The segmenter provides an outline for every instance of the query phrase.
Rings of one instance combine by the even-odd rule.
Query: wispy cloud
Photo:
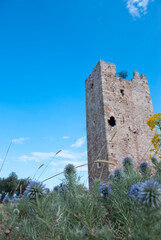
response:
[[[27,137],[23,138],[25,137],[19,137],[21,138],[14,139],[13,138],[12,143],[21,144],[23,144],[25,141],[31,139]]]
[[[67,136],[64,136],[61,138],[65,139],[69,139],[71,137]]]
[[[79,138],[75,143],[71,145],[71,147],[75,147],[78,148],[82,146],[85,142],[85,139],[87,138],[83,137],[81,138]]]
[[[30,155],[23,155],[18,158],[18,161],[22,162],[26,162],[31,161],[40,162],[40,158],[39,160],[36,156],[35,158],[32,154]]]
[[[80,159],[87,156],[87,152],[75,152],[67,150],[62,150],[59,154],[55,156],[56,153],[54,152],[33,152],[28,155],[24,155],[20,156],[18,160],[22,162],[26,162],[31,161],[39,162],[46,161],[53,157],[59,158],[62,159],[67,159],[72,161]],[[59,160],[59,165],[61,161],[62,160]]]
[[[81,158],[86,156],[87,154],[86,150],[85,152],[75,152],[67,150],[63,150],[59,155],[58,157],[63,158],[69,159],[72,160],[81,159]]]
[[[155,0],[126,0],[127,2],[127,7],[130,13],[134,18],[139,17],[141,17],[141,14],[145,14],[147,13],[147,9],[149,2],[153,2]]]

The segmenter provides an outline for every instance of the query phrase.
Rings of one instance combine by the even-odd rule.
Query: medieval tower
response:
[[[132,80],[128,81],[125,79],[116,76],[116,67],[114,64],[105,62],[100,60],[86,81],[86,101],[87,135],[88,157],[89,184],[91,186],[94,179],[99,178],[105,182],[107,181],[109,173],[113,172],[114,169],[118,168],[122,168],[122,159],[127,156],[131,157],[134,161],[134,165],[137,167],[141,161],[150,161],[149,158],[152,138],[156,130],[151,131],[146,122],[150,115],[153,115],[153,108],[147,80],[145,74],[140,76],[138,72],[134,71]],[[97,160],[107,160],[114,163],[115,166],[104,163],[93,163]]]

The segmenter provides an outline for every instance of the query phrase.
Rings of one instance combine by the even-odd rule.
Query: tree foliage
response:
[[[126,79],[128,75],[127,71],[122,71],[118,73],[118,76],[122,78]]]
[[[161,113],[157,113],[159,114],[154,114],[152,117],[151,115],[147,121],[148,126],[151,128],[152,131],[156,126],[159,132],[161,131]],[[161,156],[160,149],[161,151],[161,135],[160,133],[156,133],[158,134],[155,134],[152,140],[152,143],[154,147],[153,148],[152,150],[151,148],[151,152],[153,152],[155,156],[157,154]]]
[[[2,195],[1,199],[0,200],[2,202],[4,197],[5,197],[7,193],[9,197],[13,196],[16,192],[17,195],[22,194],[25,190],[27,185],[29,184],[30,180],[31,179],[18,179],[18,177],[15,172],[13,172],[6,178],[0,178],[0,192]]]

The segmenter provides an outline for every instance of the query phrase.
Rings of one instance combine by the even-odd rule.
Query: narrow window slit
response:
[[[121,93],[123,97],[124,95],[124,90],[122,89],[120,89],[120,93]]]
[[[99,163],[101,162],[97,163],[97,168],[101,168],[101,163]]]

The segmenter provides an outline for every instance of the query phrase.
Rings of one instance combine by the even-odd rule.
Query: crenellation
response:
[[[133,79],[139,79],[140,77],[139,72],[137,72],[136,69],[133,73]]]

